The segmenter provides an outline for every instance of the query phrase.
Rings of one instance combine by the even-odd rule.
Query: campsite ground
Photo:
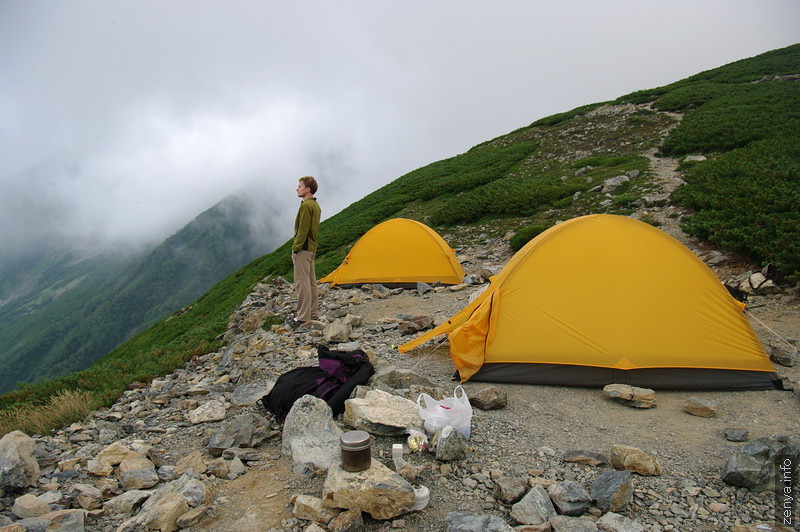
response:
[[[745,444],[727,441],[722,432],[727,428],[744,428],[750,432],[749,440],[781,434],[797,436],[800,431],[798,395],[784,391],[708,392],[657,391],[657,408],[642,410],[630,408],[607,399],[600,389],[497,384],[508,395],[508,407],[490,411],[474,410],[469,457],[456,465],[439,463],[429,455],[410,455],[409,462],[429,466],[418,481],[431,489],[431,504],[422,512],[411,512],[394,521],[381,522],[365,517],[367,531],[403,530],[424,532],[442,529],[446,513],[458,510],[476,513],[496,513],[504,507],[479,485],[482,478],[500,474],[520,478],[532,477],[547,480],[572,478],[587,488],[604,468],[569,465],[560,459],[565,450],[587,450],[608,454],[613,444],[634,446],[654,455],[664,469],[661,477],[634,476],[635,494],[663,507],[665,518],[673,516],[669,512],[686,513],[692,530],[729,530],[733,523],[763,520],[771,515],[771,494],[749,494],[729,488],[720,479],[720,470],[733,451]],[[324,476],[308,477],[293,474],[289,457],[280,457],[279,439],[272,439],[261,453],[268,457],[234,482],[217,486],[217,514],[196,528],[207,532],[237,529],[266,530],[272,528],[306,530],[291,518],[289,499],[296,494],[321,495]],[[421,297],[410,291],[384,299],[368,299],[348,310],[363,316],[366,326],[401,314],[434,316],[437,323],[449,317],[466,304],[474,288],[459,292],[444,292]],[[445,343],[432,342],[407,354],[400,354],[392,345],[408,339],[395,334],[367,339],[376,352],[380,364],[413,370],[447,391],[457,385],[451,379],[454,369]],[[780,336],[796,341],[800,330],[800,300],[795,293],[754,299],[754,314]],[[717,417],[701,419],[681,410],[690,396],[716,403]],[[390,465],[391,445],[403,439],[376,438],[373,457]],[[693,504],[703,510],[713,501],[721,511],[702,518],[691,517]],[[752,324],[765,345],[776,342],[776,337],[758,322]],[[800,382],[800,366],[777,367],[782,376]],[[685,495],[701,488],[719,492],[719,497],[699,499]],[[640,508],[627,514],[642,523],[653,523],[653,517]],[[468,382],[464,386],[468,395],[495,384]],[[722,266],[721,278],[747,265],[729,262]],[[668,525],[655,530],[689,530]]]
[[[403,530],[424,532],[442,529],[447,512],[496,513],[504,507],[481,487],[482,480],[500,475],[548,480],[573,478],[587,488],[603,468],[569,465],[560,459],[565,450],[585,450],[608,454],[613,444],[633,446],[655,455],[664,470],[661,476],[647,477],[634,475],[635,507],[627,515],[644,524],[657,524],[654,530],[730,530],[733,524],[770,520],[773,514],[771,493],[760,494],[731,488],[720,481],[720,471],[729,456],[745,443],[730,442],[722,435],[725,428],[742,428],[749,431],[749,440],[782,434],[800,437],[800,403],[797,394],[787,391],[656,391],[656,409],[633,409],[607,399],[600,389],[497,384],[508,395],[508,407],[490,411],[474,410],[469,458],[456,465],[438,463],[429,456],[410,455],[410,462],[430,466],[418,481],[431,490],[431,503],[424,511],[407,514],[395,521],[381,522],[365,518],[367,531]],[[273,457],[218,491],[218,515],[198,528],[209,532],[236,529],[268,530],[272,527],[305,530],[290,520],[289,497],[301,493],[320,496],[324,477],[310,478],[294,475],[286,457],[278,458],[279,448],[273,441]],[[750,321],[765,346],[777,345],[796,355],[800,333],[800,295],[796,290],[777,295],[750,298]],[[398,314],[432,316],[438,324],[465,306],[474,288],[458,292],[443,292],[422,297],[408,292],[385,299],[369,299],[349,310],[363,317],[366,325],[379,323],[384,318],[395,320]],[[451,379],[454,368],[445,343],[431,342],[405,355],[392,346],[409,338],[387,335],[375,349],[380,363],[413,370],[448,392],[456,385]],[[512,254],[505,242],[485,227],[459,228],[459,239],[472,242],[457,251],[472,260],[471,269],[502,265]],[[660,209],[643,207],[632,216],[654,220],[659,227],[701,255],[717,250],[682,233],[679,223],[683,213],[669,205]],[[648,153],[655,182],[660,186],[651,204],[664,200],[680,183],[676,160],[655,157],[655,150]],[[712,266],[720,280],[736,277],[757,267],[730,255]],[[691,396],[715,403],[717,416],[709,418],[695,417],[681,410]],[[373,457],[389,464],[391,444],[401,439],[376,438]],[[779,376],[800,383],[800,366],[777,366]],[[495,384],[468,382],[463,385],[468,395]],[[495,264],[480,264],[483,257],[494,259]],[[787,347],[777,336],[795,344]],[[673,525],[676,517],[685,520]]]

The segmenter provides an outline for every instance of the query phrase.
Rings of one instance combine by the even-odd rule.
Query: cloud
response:
[[[266,190],[288,209],[275,214],[275,225],[291,226],[296,178],[310,173],[320,180],[320,200],[326,217],[402,174],[554,113],[674,81],[702,70],[794,43],[800,6],[795,0],[675,2],[668,6],[623,0],[600,3],[587,1],[553,2],[450,0],[394,3],[358,1],[326,2],[235,1],[223,3],[193,0],[117,2],[104,0],[40,3],[10,0],[0,5],[0,216],[0,242],[53,240],[102,244],[161,240],[234,190],[247,186]]]

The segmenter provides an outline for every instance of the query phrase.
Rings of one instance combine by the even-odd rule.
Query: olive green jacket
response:
[[[292,249],[293,252],[304,250],[316,252],[317,248],[317,239],[321,213],[321,209],[314,197],[302,201],[296,217],[294,239]]]

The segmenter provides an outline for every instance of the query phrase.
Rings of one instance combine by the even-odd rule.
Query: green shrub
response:
[[[689,233],[765,263],[772,262],[790,278],[800,278],[800,185],[800,135],[760,141],[688,168],[685,176],[686,184],[673,192],[673,199],[697,211],[685,222],[684,229]]]
[[[509,245],[513,251],[517,251],[530,241],[541,233],[552,227],[552,224],[538,223],[523,227],[517,230],[514,235],[509,241]]]

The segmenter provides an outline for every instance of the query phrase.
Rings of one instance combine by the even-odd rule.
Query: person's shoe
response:
[[[286,325],[294,329],[301,325],[301,321],[292,316],[288,317],[287,317],[285,321]]]

